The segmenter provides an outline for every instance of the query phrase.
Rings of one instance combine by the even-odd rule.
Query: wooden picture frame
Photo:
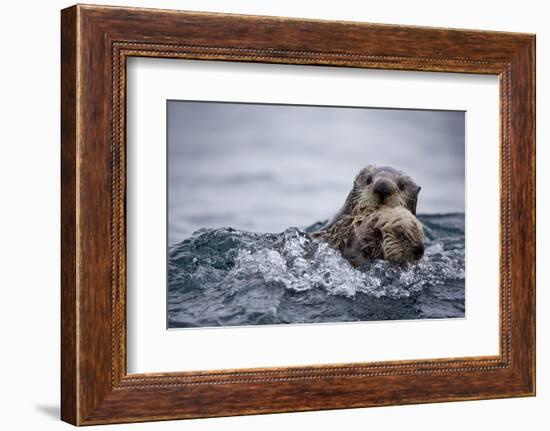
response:
[[[406,404],[526,396],[535,395],[535,35],[525,34],[415,27],[111,7],[78,5],[62,10],[61,42],[62,232],[61,419],[75,425],[82,425]],[[495,356],[236,370],[145,374],[126,374],[125,151],[125,64],[128,57],[135,56],[403,70],[492,74],[500,77],[501,199],[500,243],[500,354]]]

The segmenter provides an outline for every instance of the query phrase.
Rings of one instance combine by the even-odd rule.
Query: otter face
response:
[[[424,248],[423,237],[421,227],[412,224],[409,228],[405,229],[399,226],[386,231],[383,235],[382,247],[383,249],[384,259],[398,263],[416,262],[422,258],[424,254]]]
[[[357,222],[354,226],[355,238],[355,248],[356,256],[361,256],[361,262],[369,259],[380,258],[398,263],[412,263],[420,260],[424,254],[424,237],[422,225],[415,216],[402,206],[393,208],[384,208],[376,211],[369,216]]]
[[[412,214],[416,214],[416,207],[418,195],[420,188],[408,175],[394,168],[385,166],[378,167],[370,165],[360,171],[354,181],[353,194],[354,207],[357,211],[362,212],[366,210],[373,210],[382,206],[387,207],[406,207]]]

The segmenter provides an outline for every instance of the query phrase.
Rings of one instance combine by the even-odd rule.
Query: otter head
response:
[[[379,258],[398,263],[411,263],[420,260],[424,254],[424,237],[422,225],[414,215],[402,206],[378,209],[367,217],[359,218],[353,223],[355,241],[354,242],[354,250],[357,263],[362,264],[365,260]]]
[[[412,214],[416,214],[416,208],[418,195],[420,188],[411,178],[403,172],[391,167],[370,165],[361,170],[355,178],[352,193],[352,212],[361,213],[368,213],[377,208],[382,207],[403,207],[409,210]]]

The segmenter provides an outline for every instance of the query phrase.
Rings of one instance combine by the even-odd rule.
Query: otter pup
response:
[[[411,214],[416,215],[416,210],[418,195],[421,188],[414,182],[412,178],[403,172],[391,167],[368,165],[359,172],[354,181],[353,186],[347,197],[343,207],[340,210],[323,229],[329,228],[341,220],[348,216],[367,216],[376,209],[386,207],[402,207],[407,209]]]
[[[384,207],[374,210],[367,216],[352,216],[346,215],[328,229],[313,233],[313,237],[327,241],[330,246],[338,250],[353,266],[358,267],[374,259],[383,259],[399,263],[415,262],[421,259],[424,253],[424,237],[422,225],[414,215],[407,209],[399,206],[395,207]]]

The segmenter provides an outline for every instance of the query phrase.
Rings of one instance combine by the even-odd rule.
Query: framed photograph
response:
[[[83,425],[528,396],[535,395],[535,35],[524,34],[81,5],[62,10],[61,42],[62,56],[62,334],[61,413],[63,421]]]

